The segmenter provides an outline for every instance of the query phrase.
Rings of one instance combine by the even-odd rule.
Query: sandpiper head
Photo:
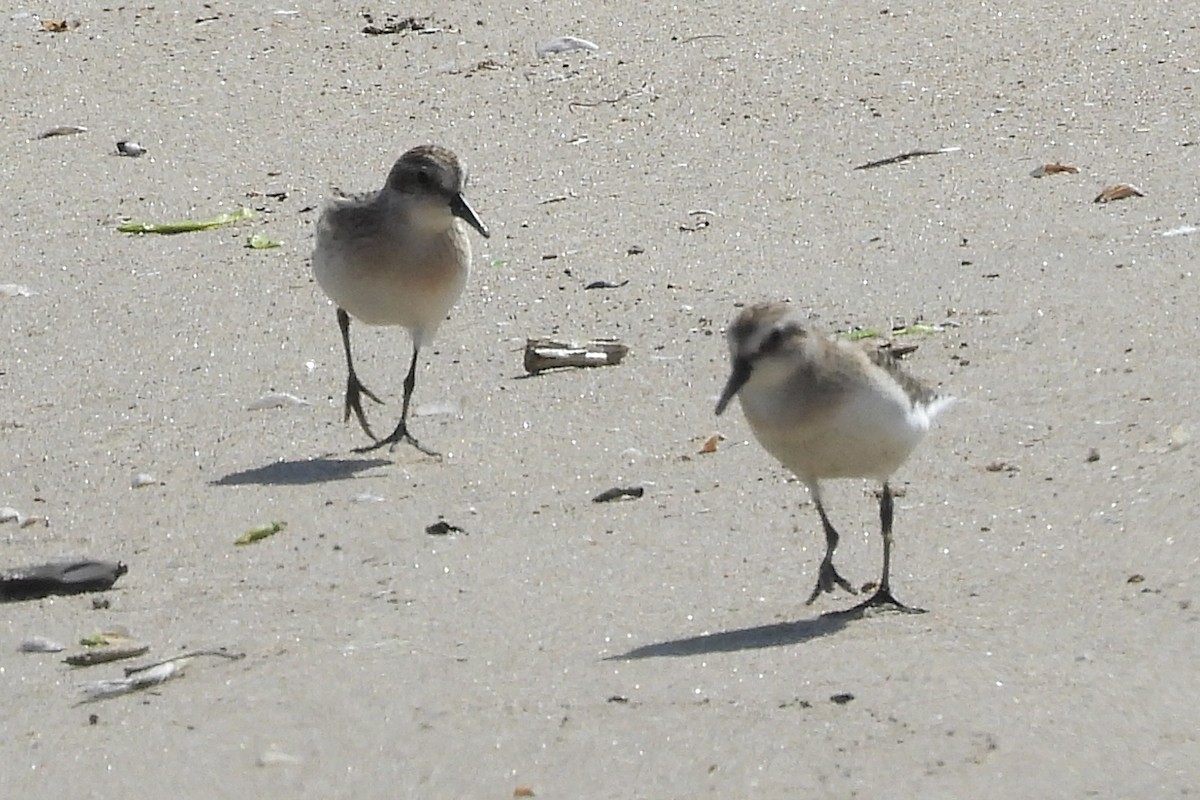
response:
[[[455,154],[446,148],[434,145],[422,145],[409,150],[398,159],[389,174],[385,189],[421,204],[425,209],[417,218],[429,220],[432,225],[446,224],[454,217],[461,218],[487,239],[491,234],[468,203],[463,194],[466,176]]]
[[[752,305],[742,310],[727,329],[727,338],[732,364],[731,372],[716,407],[716,415],[722,414],[727,406],[752,376],[771,369],[775,363],[785,375],[795,362],[788,357],[804,347],[811,332],[804,319],[798,316],[786,303],[772,302]]]

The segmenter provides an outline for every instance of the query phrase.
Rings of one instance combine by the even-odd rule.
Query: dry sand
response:
[[[125,560],[131,569],[96,611],[89,595],[4,605],[0,630],[0,783],[5,797],[509,797],[521,786],[544,798],[1049,797],[1179,797],[1200,786],[1197,567],[1197,235],[1163,236],[1198,219],[1197,26],[1188,4],[1122,1],[1062,12],[1038,3],[715,3],[651,11],[636,3],[500,4],[422,3],[369,8],[377,18],[429,14],[442,32],[369,37],[356,5],[216,2],[186,10],[82,3],[60,7],[83,25],[54,35],[21,9],[3,15],[0,283],[25,285],[33,294],[0,299],[7,342],[0,360],[0,504],[49,519],[48,526],[0,525],[0,566],[74,554]],[[963,398],[900,473],[894,589],[932,613],[840,622],[819,615],[854,603],[845,594],[805,607],[824,542],[806,493],[752,441],[740,413],[711,414],[727,366],[721,329],[738,302],[791,297],[831,328],[920,320],[955,325],[919,341],[909,368]],[[344,371],[333,310],[309,276],[315,211],[332,190],[376,188],[399,152],[428,140],[454,148],[473,171],[469,197],[494,234],[477,249],[470,285],[420,368],[415,431],[449,456],[439,464],[409,449],[355,457],[362,432],[340,421]],[[117,624],[153,645],[152,658],[210,646],[248,654],[239,662],[203,660],[160,690],[79,706],[81,683],[120,674],[120,664],[72,671],[55,656],[15,652],[31,634],[70,641]],[[620,336],[633,350],[620,367],[521,377],[525,336]],[[830,512],[843,528],[840,569],[855,582],[877,577],[876,501],[855,481],[829,489]],[[378,428],[394,425],[409,345],[402,331],[357,327],[360,374],[389,404],[369,409]],[[119,235],[119,220],[204,217],[246,204],[259,214],[235,227],[171,237]],[[539,59],[535,45],[561,33],[586,37],[600,49]],[[853,166],[918,148],[962,150],[866,171]],[[250,548],[231,545],[251,525],[278,518],[288,529]],[[1137,183],[1147,196],[1099,206],[1091,198],[1117,181]],[[643,499],[596,506],[589,498],[612,485],[644,485]],[[290,392],[311,404],[250,412],[246,406],[270,391]],[[1033,180],[1034,167],[1061,159],[1080,172]],[[441,516],[468,531],[445,538],[423,532]],[[124,137],[149,148],[140,160],[111,153]],[[75,137],[31,139],[63,123],[89,128]],[[277,250],[245,249],[254,232],[283,241]],[[728,436],[714,455],[696,453],[716,430]],[[617,291],[584,291],[596,279],[631,282]],[[162,484],[129,488],[142,471]]]

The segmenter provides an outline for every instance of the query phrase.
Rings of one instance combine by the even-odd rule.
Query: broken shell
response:
[[[54,640],[40,636],[35,636],[27,639],[22,642],[19,647],[19,651],[27,653],[45,652],[60,652],[66,649],[64,645]]]
[[[1145,194],[1138,188],[1130,184],[1121,183],[1105,187],[1094,200],[1095,203],[1106,203],[1135,196],[1140,198]]]
[[[540,57],[579,50],[595,51],[599,49],[597,45],[587,40],[572,36],[561,36],[549,40],[537,46],[536,51]]]
[[[131,488],[136,489],[151,485],[155,485],[160,483],[158,480],[148,473],[137,473],[132,479],[131,484]]]
[[[276,750],[273,746],[260,755],[256,761],[257,765],[261,767],[277,766],[282,765],[295,765],[303,762],[299,757]]]
[[[52,127],[41,132],[35,137],[38,139],[45,139],[60,136],[64,136],[78,134],[87,132],[87,128],[83,126],[73,125],[63,125]]]
[[[116,148],[119,155],[131,157],[139,157],[148,151],[135,141],[116,141]]]
[[[24,297],[28,297],[34,294],[27,286],[16,284],[0,284],[0,298]]]

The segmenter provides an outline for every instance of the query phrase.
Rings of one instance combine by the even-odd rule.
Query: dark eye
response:
[[[433,184],[433,180],[428,170],[422,169],[417,172],[417,184],[423,188],[430,188]]]
[[[783,333],[779,328],[774,328],[763,341],[760,348],[760,352],[765,353],[769,353],[779,349],[783,341]]]

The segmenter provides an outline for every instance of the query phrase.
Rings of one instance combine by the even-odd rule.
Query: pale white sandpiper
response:
[[[882,575],[874,595],[849,611],[854,612],[881,606],[909,612],[923,611],[900,603],[892,596],[889,578],[892,545],[893,497],[888,481],[927,433],[933,420],[954,401],[906,373],[891,354],[822,333],[786,303],[763,303],[744,308],[728,328],[727,337],[733,368],[715,409],[719,416],[736,395],[757,441],[807,486],[822,522],[827,542],[816,586],[807,601],[811,605],[822,592],[831,592],[838,586],[854,594],[854,588],[837,572],[832,559],[840,537],[824,510],[819,481],[836,478],[863,478],[881,481],[880,514],[883,543]]]

